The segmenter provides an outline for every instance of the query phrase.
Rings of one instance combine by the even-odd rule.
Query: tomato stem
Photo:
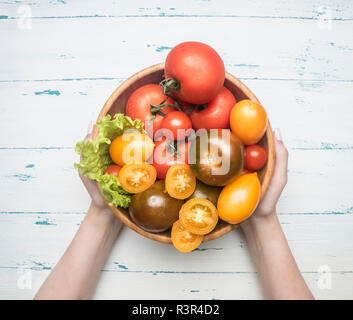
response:
[[[180,89],[180,83],[178,80],[171,78],[166,78],[160,82],[160,84],[162,87],[165,95],[168,96],[172,93],[173,94],[177,93]]]

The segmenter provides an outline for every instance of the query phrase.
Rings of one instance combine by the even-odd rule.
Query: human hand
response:
[[[91,212],[96,212],[103,213],[112,217],[114,217],[114,215],[109,208],[99,190],[96,181],[92,180],[87,177],[82,175],[79,172],[79,177],[80,177],[84,185],[90,196],[92,201],[91,205],[95,210],[89,210],[88,213]],[[89,125],[87,134],[84,140],[85,142],[90,139],[92,138],[93,127],[92,120]]]
[[[276,205],[281,194],[287,182],[288,155],[288,152],[283,142],[280,130],[276,129],[274,132],[275,140],[274,138],[275,150],[275,165],[273,175],[268,189],[265,195],[261,201],[253,214],[250,219],[254,219],[271,215],[276,213]]]

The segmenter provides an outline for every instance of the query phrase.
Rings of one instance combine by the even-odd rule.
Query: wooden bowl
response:
[[[146,68],[133,75],[116,88],[104,105],[98,117],[97,121],[101,120],[105,115],[109,114],[113,117],[117,113],[124,113],[127,100],[134,90],[146,84],[153,83],[157,84],[162,80],[164,72],[164,63],[160,63]],[[270,123],[268,123],[268,127],[265,135],[259,144],[267,150],[268,158],[266,165],[259,173],[259,177],[262,187],[261,199],[263,197],[268,188],[272,176],[274,165],[274,148],[273,135]],[[126,209],[109,206],[113,213],[127,226],[138,233],[148,238],[165,243],[171,243],[170,230],[160,233],[152,233],[144,230],[132,221]],[[226,77],[224,85],[233,93],[237,101],[248,99],[259,103],[259,101],[253,93],[238,79],[229,73],[226,73]],[[215,239],[220,237],[235,229],[238,225],[232,225],[220,220],[215,229],[210,233],[205,236],[203,242]],[[93,133],[93,140],[97,137],[99,129],[95,125]],[[98,182],[99,191],[101,190]]]

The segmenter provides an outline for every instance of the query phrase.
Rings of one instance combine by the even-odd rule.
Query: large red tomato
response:
[[[196,131],[202,128],[207,130],[212,129],[226,129],[230,128],[230,114],[232,109],[236,102],[234,97],[230,90],[229,91],[226,87],[222,87],[221,91],[217,94],[215,98],[210,101],[205,107],[201,106],[197,106],[190,112],[190,116],[194,130]]]
[[[206,44],[198,42],[183,42],[172,49],[167,56],[165,64],[165,78],[164,85],[175,91],[174,95],[180,100],[194,104],[200,104],[207,103],[213,99],[220,91],[223,85],[225,77],[225,69],[223,61],[215,50]],[[174,78],[174,81],[169,82],[167,81]]]
[[[139,88],[132,93],[127,102],[125,112],[132,120],[139,119],[144,122],[146,131],[150,136],[154,136],[156,131],[161,128],[162,121],[164,117],[163,115],[157,112],[158,110],[164,114],[169,114],[167,113],[177,110],[173,107],[169,106],[158,108],[153,108],[153,106],[158,106],[165,100],[164,104],[168,104],[171,105],[175,103],[173,99],[169,98],[164,95],[162,87],[156,84],[148,84]],[[153,116],[153,127],[151,120]]]
[[[190,146],[188,142],[179,142],[176,147],[173,141],[168,140],[164,137],[159,141],[155,141],[155,146],[153,156],[153,163],[152,163],[156,170],[158,179],[165,179],[168,169],[173,165],[177,163],[188,163],[189,155],[189,150]]]

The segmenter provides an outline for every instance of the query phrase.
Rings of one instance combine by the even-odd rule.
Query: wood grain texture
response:
[[[353,128],[351,103],[353,98],[353,39],[350,34],[353,27],[353,4],[351,0],[313,1],[252,0],[245,1],[159,0],[153,2],[104,0],[98,2],[78,0],[52,1],[0,0],[0,109],[1,119],[0,134],[0,298],[31,299],[71,240],[89,205],[89,200],[72,166],[78,159],[73,150],[75,143],[83,138],[90,120],[95,120],[107,97],[119,84],[136,71],[163,60],[174,45],[184,40],[200,40],[212,45],[223,58],[227,69],[252,89],[265,107],[274,128],[280,127],[290,152],[289,181],[278,205],[280,220],[299,265],[315,296],[320,299],[352,299],[353,276],[351,243],[353,203],[351,195],[353,148]],[[261,299],[261,292],[243,239],[238,230],[201,246],[200,250],[185,256],[163,244],[151,241],[124,228],[105,266],[95,298],[210,299],[250,298]],[[332,289],[319,289],[320,274],[318,270],[323,264],[331,268]],[[18,27],[23,16],[19,10],[22,5],[28,5],[32,15],[32,30],[23,30]],[[32,289],[21,289],[16,285],[24,270],[31,271]]]

